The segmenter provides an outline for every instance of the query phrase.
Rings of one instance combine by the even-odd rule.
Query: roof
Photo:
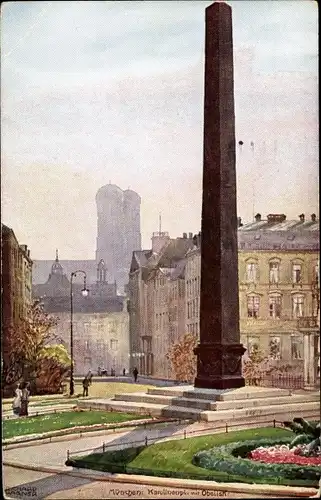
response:
[[[73,313],[101,313],[120,312],[124,311],[124,299],[122,296],[114,297],[90,297],[90,295],[86,297],[79,296],[74,298],[73,305]],[[45,297],[41,299],[44,306],[44,310],[49,313],[68,312],[70,311],[70,297]]]
[[[285,220],[281,222],[275,221],[263,220],[246,224],[238,228],[238,244],[239,250],[313,250],[318,251],[320,246],[319,239],[319,221],[315,220],[303,221],[305,220]]]
[[[158,262],[159,267],[175,267],[175,265],[172,265],[184,258],[188,250],[194,246],[192,240],[187,238],[177,238],[175,239],[171,239],[167,246],[165,247],[163,252],[161,252],[159,257]]]
[[[148,261],[148,260],[152,255],[152,250],[136,250],[138,251],[133,251],[132,255],[132,259],[130,268],[130,272],[133,272],[147,265]]]
[[[87,282],[92,283],[96,282],[97,264],[95,260],[59,260],[60,263],[63,269],[63,273],[68,277],[70,277],[71,273],[77,270],[82,270],[86,272],[87,276]],[[32,280],[34,285],[42,284],[46,283],[51,272],[51,268],[54,260],[33,260],[33,273]],[[75,278],[75,281],[79,280],[79,282],[83,281],[83,275],[78,275],[80,276]]]

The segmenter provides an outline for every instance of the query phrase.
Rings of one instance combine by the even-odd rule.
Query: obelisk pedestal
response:
[[[206,9],[205,78],[204,119],[203,195],[202,214],[201,275],[200,326],[200,343],[194,352],[197,356],[197,375],[194,387],[201,388],[225,389],[243,387],[245,383],[242,373],[242,359],[245,349],[240,343],[238,287],[238,258],[237,235],[235,150],[235,126],[234,103],[232,17],[231,7],[223,2],[215,2]]]

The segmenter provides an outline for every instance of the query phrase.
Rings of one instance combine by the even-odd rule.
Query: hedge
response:
[[[318,482],[321,475],[320,467],[316,466],[311,466],[291,464],[280,464],[260,462],[245,458],[249,452],[261,446],[266,447],[280,444],[288,444],[293,440],[287,437],[282,439],[262,439],[250,441],[234,442],[229,444],[216,447],[209,450],[201,451],[195,454],[192,460],[193,465],[203,468],[233,474],[248,476],[254,478],[270,477],[277,478],[281,481],[282,479],[301,480],[306,480]]]

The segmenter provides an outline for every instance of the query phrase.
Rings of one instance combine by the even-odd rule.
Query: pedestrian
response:
[[[18,383],[15,391],[15,395],[12,406],[13,412],[13,414],[18,416],[20,415],[21,405],[21,400],[22,392],[21,388],[20,383]]]
[[[29,387],[30,389],[30,384],[25,382],[24,382],[21,387],[21,404],[19,416],[28,416],[28,408],[30,392]]]
[[[124,367],[123,372],[123,376],[127,375],[126,374],[126,369]]]
[[[89,384],[89,380],[86,376],[85,379],[83,381],[83,397],[89,396],[88,395],[88,390],[90,383]]]
[[[134,380],[135,384],[137,382],[138,372],[137,368],[135,367],[133,371]]]
[[[86,377],[88,379],[89,385],[89,387],[92,383],[92,379],[93,375],[91,371],[90,369]]]

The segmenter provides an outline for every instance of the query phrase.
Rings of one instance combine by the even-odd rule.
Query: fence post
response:
[[[186,439],[186,430],[184,430],[184,439]]]
[[[228,432],[228,425],[226,422],[225,426],[225,430],[227,434]]]
[[[69,460],[70,456],[70,452],[71,451],[67,450],[67,460]]]
[[[145,446],[148,446],[148,438],[146,434],[145,441]]]
[[[103,453],[105,453],[105,442],[103,442],[102,449],[103,449]]]
[[[274,418],[273,422],[273,426],[275,429],[276,425],[276,421]]]

